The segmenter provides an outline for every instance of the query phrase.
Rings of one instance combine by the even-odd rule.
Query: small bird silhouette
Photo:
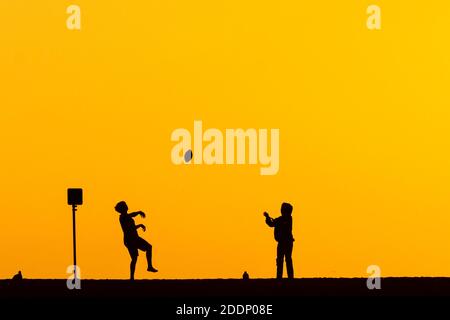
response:
[[[244,279],[242,280],[249,280],[249,274],[245,271],[243,274],[242,278]]]
[[[23,278],[21,271],[20,271],[15,275],[13,276],[12,281],[21,281]]]

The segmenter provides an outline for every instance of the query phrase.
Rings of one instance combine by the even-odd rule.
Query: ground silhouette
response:
[[[0,280],[0,298],[64,299],[118,299],[177,298],[210,297],[287,297],[342,296],[450,296],[450,278],[381,278],[381,290],[369,290],[366,284],[367,278],[308,278],[306,279],[279,280],[273,279],[216,279],[194,280],[137,280],[133,282],[126,280],[81,280],[81,290],[69,290],[66,286],[66,280],[22,280],[20,286],[12,286],[8,285],[9,280]]]

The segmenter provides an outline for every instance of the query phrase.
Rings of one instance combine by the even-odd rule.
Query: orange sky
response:
[[[450,196],[449,105],[450,47],[448,43],[450,3],[434,0],[414,5],[409,1],[279,1],[86,1],[31,1],[17,0],[0,2],[0,88],[2,155],[0,170],[0,243],[0,278],[10,277],[20,269],[29,278],[65,278],[67,266],[72,263],[71,210],[66,204],[66,188],[79,186],[85,189],[85,203],[78,211],[78,259],[83,278],[127,278],[129,260],[114,205],[120,200],[127,200],[131,210],[144,210],[149,216],[141,222],[149,227],[143,237],[153,244],[158,278],[195,278],[240,277],[245,269],[253,277],[273,277],[275,270],[275,244],[272,231],[264,225],[263,210],[277,216],[282,201],[294,204],[294,263],[297,277],[366,276],[367,265],[379,264],[383,276],[450,276]],[[258,166],[175,166],[171,160],[171,132],[178,128],[193,129],[194,120],[202,120],[205,128],[280,128],[280,170],[276,176],[260,176]],[[369,31],[366,27],[366,7],[375,2],[382,8],[382,31]],[[82,31],[66,29],[66,7],[75,2],[82,9]],[[137,278],[153,278],[146,273],[142,253],[137,268]]]

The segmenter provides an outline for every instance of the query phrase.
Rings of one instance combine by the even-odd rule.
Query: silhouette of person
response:
[[[134,280],[135,267],[137,262],[138,256],[138,249],[146,252],[147,263],[148,265],[147,271],[152,272],[157,272],[158,270],[153,267],[152,262],[152,246],[145,240],[139,236],[137,230],[141,227],[145,233],[146,227],[142,224],[136,225],[133,218],[139,215],[143,218],[145,218],[145,213],[141,211],[130,213],[128,215],[128,207],[125,201],[121,201],[115,206],[115,210],[120,214],[120,222],[124,235],[124,243],[128,250],[131,257],[130,270],[130,280]]]
[[[283,267],[284,259],[286,262],[286,267],[289,280],[290,279],[294,278],[294,274],[292,258],[293,245],[294,239],[292,233],[292,214],[293,208],[291,204],[287,203],[283,203],[281,207],[281,216],[275,219],[271,218],[267,212],[264,212],[265,220],[266,224],[270,227],[274,227],[274,235],[275,239],[278,243],[277,248],[277,256],[276,260],[277,272],[277,279],[281,279],[283,276]]]

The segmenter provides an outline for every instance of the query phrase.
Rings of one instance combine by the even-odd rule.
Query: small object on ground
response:
[[[12,281],[19,281],[23,280],[23,277],[21,271],[20,271],[15,275],[13,276]]]

